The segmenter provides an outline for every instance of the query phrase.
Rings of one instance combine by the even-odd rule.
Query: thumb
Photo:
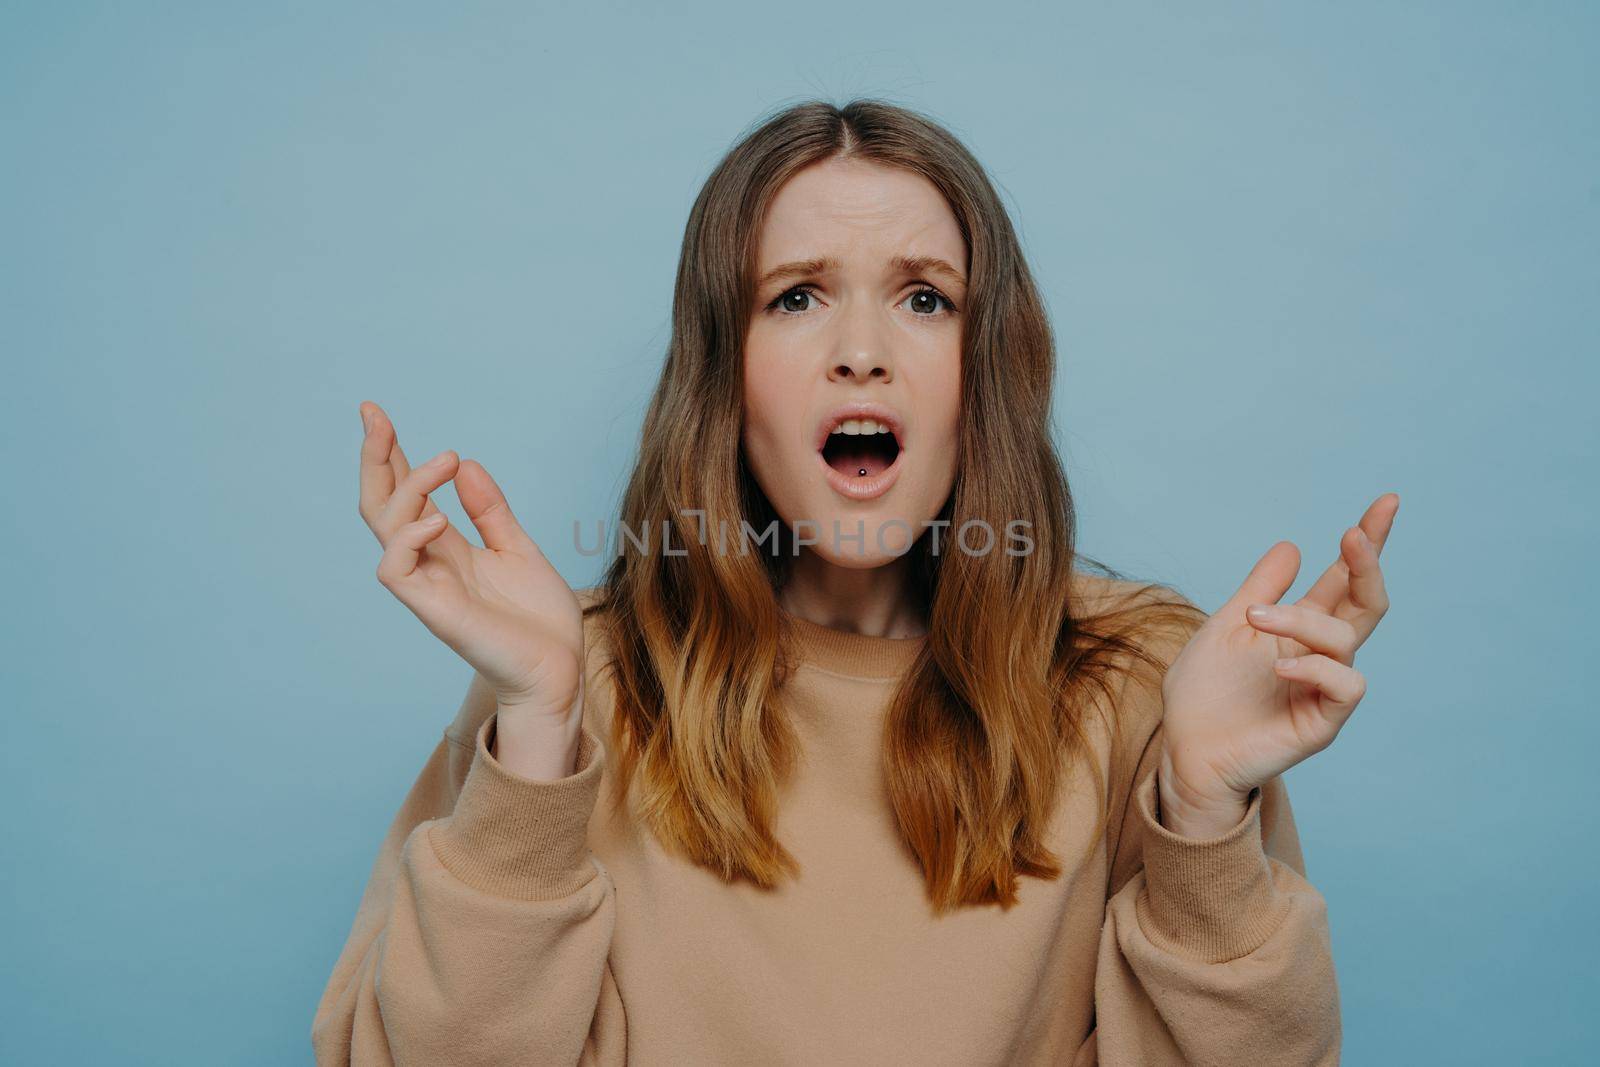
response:
[[[497,551],[516,550],[525,551],[534,544],[517,521],[501,489],[483,466],[475,460],[464,460],[460,464],[454,480],[458,496],[467,515],[482,537],[485,548]]]
[[[1291,588],[1298,573],[1301,561],[1299,549],[1291,541],[1278,541],[1260,557],[1236,592],[1219,610],[1219,614],[1226,613],[1235,614],[1242,619],[1247,606],[1257,603],[1276,604]]]

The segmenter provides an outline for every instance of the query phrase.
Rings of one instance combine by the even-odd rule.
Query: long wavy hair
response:
[[[1137,636],[1164,623],[1191,630],[1205,614],[1177,595],[1126,599],[1100,613],[1084,613],[1073,590],[1075,510],[1049,428],[1055,348],[1047,315],[1005,209],[979,163],[953,135],[926,116],[880,100],[859,99],[840,107],[819,100],[787,107],[745,133],[706,179],[687,220],[676,279],[669,349],[642,427],[638,459],[620,506],[621,525],[630,531],[665,531],[673,552],[625,551],[621,541],[585,613],[597,615],[616,697],[609,730],[616,804],[637,784],[637,814],[664,848],[731,880],[772,887],[799,865],[772,833],[779,787],[793,765],[798,742],[777,695],[793,666],[793,640],[778,602],[793,534],[779,523],[779,551],[721,552],[702,530],[766,529],[776,514],[748,471],[741,449],[743,343],[755,300],[755,249],[763,217],[777,190],[802,167],[833,157],[851,157],[914,172],[930,180],[948,201],[968,246],[970,283],[963,319],[958,476],[941,514],[953,530],[974,519],[1000,530],[1014,519],[1028,520],[1035,547],[1029,554],[931,552],[926,534],[910,549],[912,593],[926,618],[928,638],[890,700],[881,765],[902,840],[924,872],[928,898],[936,913],[963,905],[1015,903],[1019,875],[1056,878],[1062,867],[1042,841],[1065,777],[1078,762],[1089,763],[1102,801],[1094,841],[1109,817],[1104,776],[1088,754],[1090,708],[1107,708],[1118,681],[1139,662],[1161,669]]]

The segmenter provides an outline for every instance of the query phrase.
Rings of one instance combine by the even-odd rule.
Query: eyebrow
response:
[[[793,261],[775,266],[763,274],[758,283],[758,288],[764,288],[774,282],[788,278],[822,274],[841,267],[841,263],[835,257],[820,257],[807,260]],[[939,274],[962,286],[966,285],[966,278],[962,273],[940,257],[928,255],[911,256],[897,255],[888,260],[891,267],[910,274]]]

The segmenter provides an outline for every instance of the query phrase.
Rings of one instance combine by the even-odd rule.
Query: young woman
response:
[[[671,343],[621,510],[615,557],[599,586],[574,594],[521,527],[486,469],[449,451],[412,470],[382,409],[362,403],[361,513],[383,546],[377,578],[475,670],[469,691],[394,820],[312,1026],[320,1064],[1335,1064],[1340,1050],[1339,1002],[1324,899],[1308,881],[1281,772],[1329,745],[1364,693],[1352,658],[1387,609],[1378,557],[1399,503],[1385,493],[1340,540],[1338,557],[1300,601],[1280,605],[1300,566],[1295,545],[1276,543],[1213,616],[1165,586],[1126,580],[1074,551],[1074,507],[1049,432],[1054,342],[1007,214],[978,163],[950,134],[922,116],[878,101],[790,107],[747,135],[710,175],[689,216],[677,278]],[[484,547],[453,529],[428,496],[451,479]]]

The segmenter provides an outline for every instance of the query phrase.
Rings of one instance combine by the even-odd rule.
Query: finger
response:
[[[409,464],[403,448],[398,441],[397,433],[390,422],[390,431],[393,436],[393,445],[390,455],[390,461],[397,485],[410,475],[412,469]]]
[[[368,402],[362,406],[364,414],[370,421],[369,437],[376,438],[378,443],[371,446],[375,455],[384,454],[387,474],[375,469],[371,476],[379,496],[374,504],[370,498],[371,494],[364,495],[362,511],[364,517],[371,516],[367,523],[382,544],[388,527],[384,526],[380,517],[396,485],[404,482],[411,475],[411,469],[400,444],[392,422],[378,405]],[[435,552],[463,563],[475,547],[455,525],[447,523],[443,532],[432,547]],[[422,518],[441,511],[430,496],[425,496],[421,514]]]
[[[375,528],[382,543],[387,547],[388,541],[401,526],[423,517],[429,494],[451,478],[458,467],[459,458],[453,450],[447,449],[414,470],[399,483],[380,513]]]
[[[466,514],[480,534],[485,548],[499,551],[538,552],[537,547],[517,521],[503,492],[484,467],[475,460],[462,461],[455,477],[455,488]]]
[[[363,426],[363,438],[360,451],[359,490],[358,511],[376,534],[376,521],[383,507],[393,492],[396,481],[389,453],[394,443],[392,429],[376,404],[369,401],[359,405]]]
[[[1380,555],[1392,530],[1400,502],[1399,494],[1391,491],[1379,497],[1368,509],[1359,524],[1372,542],[1376,550]]]
[[[1309,604],[1332,614],[1348,594],[1349,569],[1341,551],[1334,561],[1299,602]],[[1378,497],[1366,510],[1358,525],[1380,554],[1392,527],[1399,504],[1399,494],[1391,492]]]
[[[1319,707],[1323,714],[1337,725],[1342,725],[1365,695],[1366,683],[1364,676],[1355,668],[1319,654],[1309,654],[1275,661],[1274,668],[1277,676],[1309,684],[1319,692]]]
[[[1299,642],[1312,652],[1326,655],[1342,663],[1351,663],[1363,637],[1349,621],[1324,614],[1318,610],[1300,605],[1256,605],[1249,606],[1246,615],[1251,625],[1262,632],[1286,637]]]
[[[1377,548],[1362,529],[1358,527],[1348,532],[1341,542],[1341,550],[1349,572],[1347,596],[1335,609],[1335,615],[1353,625],[1361,643],[1371,634],[1388,610],[1389,603]]]
[[[1300,556],[1298,549],[1292,542],[1278,541],[1259,559],[1237,591],[1218,611],[1217,615],[1230,615],[1237,620],[1242,620],[1247,606],[1251,604],[1276,604],[1292,585],[1299,568]]]
[[[388,542],[377,566],[377,577],[381,584],[393,591],[415,572],[422,549],[442,532],[448,521],[441,511],[434,514],[402,526]]]
[[[397,431],[385,412],[373,403],[372,420],[373,424],[371,432],[384,440],[387,448],[386,453],[391,473],[390,492],[407,478],[412,471],[403,448],[398,440]],[[424,505],[423,515],[429,514],[438,508],[430,498]],[[452,526],[451,534],[457,536]],[[380,505],[388,500],[386,496]]]

